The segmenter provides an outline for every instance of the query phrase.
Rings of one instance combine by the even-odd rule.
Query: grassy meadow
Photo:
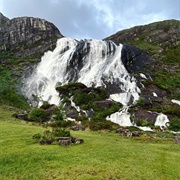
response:
[[[43,127],[12,118],[13,109],[5,107],[0,107],[0,180],[49,180],[53,179],[62,180],[91,180],[120,180],[176,180],[180,180],[180,144],[175,143],[172,138],[160,138],[156,137],[152,138],[150,136],[144,135],[141,137],[131,138],[127,138],[114,133],[114,132],[109,133],[104,131],[100,132],[82,131],[72,131],[71,133],[74,137],[84,139],[84,143],[79,145],[65,146],[61,146],[56,144],[48,145],[40,145],[31,137],[36,133],[42,133],[45,129]]]

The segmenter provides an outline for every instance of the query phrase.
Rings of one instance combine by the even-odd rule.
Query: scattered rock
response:
[[[49,145],[53,143],[53,140],[41,140],[40,143],[40,145]]]
[[[70,146],[68,145],[75,144],[81,144],[85,141],[82,139],[71,137],[56,137],[56,141],[58,141],[59,145]]]
[[[23,120],[28,120],[28,114],[20,114],[14,113],[12,116],[12,117]]]
[[[75,142],[75,144],[81,144],[85,141],[82,139],[76,139]]]
[[[141,135],[141,133],[137,131],[132,131],[132,132],[128,130],[123,128],[120,128],[116,130],[116,133],[129,137],[135,136],[134,137],[136,136],[137,137]]]
[[[174,136],[174,139],[176,143],[180,143],[180,136]]]
[[[84,131],[85,129],[85,127],[83,126],[72,126],[68,129],[75,131],[79,131],[80,130]]]

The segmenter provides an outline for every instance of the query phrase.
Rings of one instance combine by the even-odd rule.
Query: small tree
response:
[[[53,112],[53,119],[52,117],[53,121],[53,126],[55,127],[59,127],[63,126],[64,123],[67,118],[66,115],[65,109],[61,106],[57,107],[56,107]]]
[[[175,132],[180,131],[180,119],[175,118],[171,120],[169,124],[169,128],[168,126],[169,130],[175,131],[177,131]]]
[[[32,109],[33,110],[29,113],[28,118],[29,120],[33,121],[40,122],[40,123],[45,121],[46,115],[46,111],[43,109],[39,108],[36,108]]]

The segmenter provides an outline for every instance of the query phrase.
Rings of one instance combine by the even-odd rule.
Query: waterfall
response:
[[[121,126],[133,126],[133,125],[130,119],[130,113],[128,113],[128,108],[129,108],[128,106],[124,106],[120,111],[112,114],[108,117],[106,119],[118,124]]]
[[[166,127],[167,127],[167,122],[168,124],[169,120],[167,116],[168,115],[162,114],[164,113],[159,113],[157,117],[154,125],[157,126],[161,127],[159,128]]]
[[[49,51],[45,53],[37,67],[29,77],[25,78],[24,77],[22,90],[24,94],[29,100],[32,105],[36,97],[39,107],[42,103],[42,101],[46,101],[52,104],[58,105],[60,101],[59,95],[55,88],[57,84],[67,84],[71,82],[80,82],[84,84],[88,87],[96,87],[103,86],[108,88],[112,85],[116,85],[116,90],[111,93],[110,99],[120,102],[124,105],[126,105],[130,102],[132,103],[136,101],[139,97],[140,90],[136,84],[136,79],[129,74],[124,65],[121,59],[121,54],[123,46],[122,44],[116,45],[113,41],[91,40],[77,40],[65,37],[58,40],[56,47],[53,51]]]

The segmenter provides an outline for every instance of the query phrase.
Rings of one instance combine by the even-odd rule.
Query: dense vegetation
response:
[[[77,114],[75,118],[78,121],[82,121],[82,123],[86,126],[88,126],[91,130],[110,129],[111,129],[118,126],[111,122],[106,120],[106,117],[118,111],[122,106],[120,103],[114,102],[112,101],[107,103],[105,100],[109,97],[109,92],[102,87],[100,88],[87,88],[84,84],[80,83],[69,83],[71,84],[61,86],[61,85],[56,88],[56,89],[61,95],[62,101],[68,105],[68,102],[70,105],[70,98],[73,97],[73,102],[83,110],[91,110],[92,114],[91,121],[90,123],[86,115],[81,114],[79,117],[78,113],[75,108],[74,111]]]
[[[18,107],[24,109],[30,108],[29,107],[29,106],[26,102],[24,97],[21,95],[20,91],[17,87],[17,80],[14,79],[10,70],[6,69],[1,66],[0,67],[0,104],[6,104],[11,106]]]

